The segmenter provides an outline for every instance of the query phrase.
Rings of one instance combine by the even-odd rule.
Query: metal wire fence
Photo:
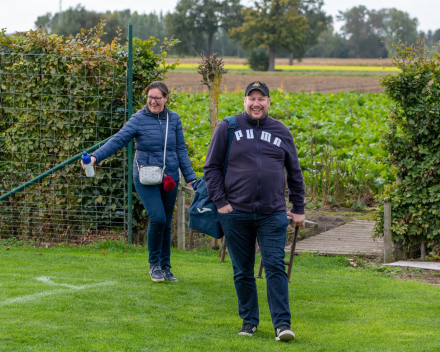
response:
[[[0,53],[0,196],[4,194],[107,138],[119,130],[127,119],[127,82],[126,57],[95,56],[87,53],[76,56],[63,56],[47,54]],[[78,160],[49,176],[0,202],[0,238],[21,241],[36,241],[46,243],[67,241],[81,243],[102,238],[121,238],[127,235],[127,152],[122,150],[96,168],[95,178],[86,177]]]

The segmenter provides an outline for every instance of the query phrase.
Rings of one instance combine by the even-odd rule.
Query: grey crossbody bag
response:
[[[136,164],[138,168],[139,174],[139,180],[141,184],[146,185],[157,185],[162,183],[164,175],[164,171],[166,167],[165,161],[168,131],[168,126],[169,120],[168,113],[167,113],[166,136],[165,135],[164,155],[163,159],[164,161],[164,165],[162,169],[160,166],[155,165],[139,166],[136,156]]]

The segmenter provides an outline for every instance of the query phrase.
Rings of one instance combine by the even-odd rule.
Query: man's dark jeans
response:
[[[279,211],[269,215],[242,212],[234,209],[231,213],[219,214],[220,221],[226,238],[229,254],[232,261],[234,273],[234,282],[238,299],[239,314],[244,322],[258,325],[259,321],[258,296],[254,273],[255,259],[255,243],[257,237],[265,270],[267,285],[267,297],[271,314],[273,326],[276,328],[281,325],[290,325],[291,319],[288,296],[288,281],[284,263],[286,239],[286,232],[288,224],[286,211]]]

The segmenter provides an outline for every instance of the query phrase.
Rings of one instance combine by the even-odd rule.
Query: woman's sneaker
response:
[[[295,335],[293,331],[291,331],[289,326],[287,325],[281,325],[275,329],[276,336],[276,340],[279,341],[289,341],[294,339],[295,337]]]
[[[166,266],[165,266],[163,271],[164,275],[164,279],[168,281],[174,282],[178,282],[178,279],[174,277],[174,276],[170,270],[170,267]]]
[[[237,333],[240,335],[249,336],[253,336],[253,333],[256,332],[257,328],[257,326],[253,324],[249,323],[243,322],[241,330]]]
[[[152,281],[156,282],[160,282],[164,281],[164,273],[161,268],[160,263],[152,263],[154,264],[150,264],[150,269],[149,273],[151,277]]]

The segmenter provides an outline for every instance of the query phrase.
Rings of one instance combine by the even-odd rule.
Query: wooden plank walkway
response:
[[[333,255],[350,255],[354,254],[372,256],[383,256],[384,247],[382,238],[373,239],[371,236],[374,225],[373,221],[357,220],[344,225],[311,237],[302,240],[297,242],[295,253],[300,253],[307,251],[314,253],[318,252],[322,254]],[[287,246],[285,251],[290,253],[290,246]]]

